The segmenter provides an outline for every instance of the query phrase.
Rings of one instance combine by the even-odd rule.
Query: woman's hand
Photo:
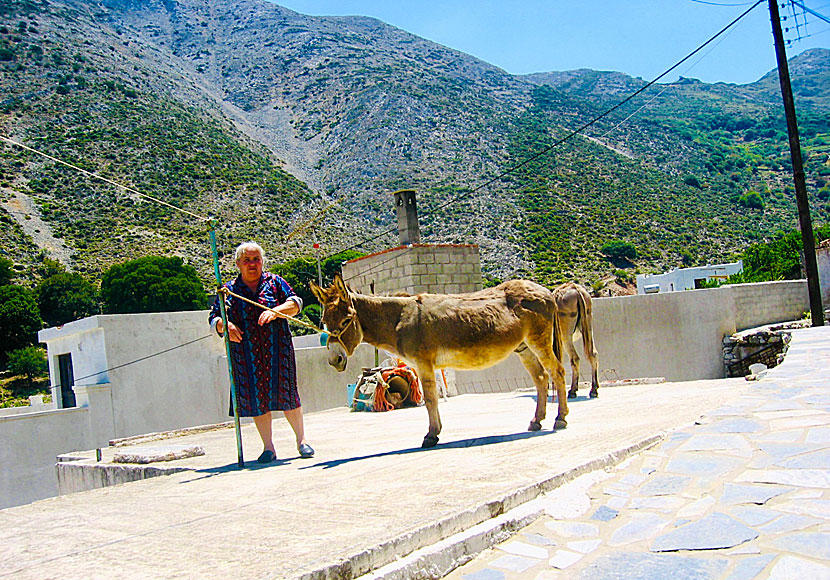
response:
[[[278,314],[273,311],[269,310],[264,310],[260,315],[258,321],[258,325],[262,326],[269,323],[278,318],[279,318]]]
[[[242,338],[242,334],[239,328],[231,322],[229,320],[228,324],[229,332],[229,340],[232,342],[237,343],[241,342]],[[224,333],[224,328],[222,319],[218,319],[216,326],[217,331],[220,335]]]
[[[271,322],[278,318],[291,317],[295,315],[299,312],[299,306],[292,299],[284,303],[277,306],[271,310],[265,310],[259,315],[258,324],[262,326]]]

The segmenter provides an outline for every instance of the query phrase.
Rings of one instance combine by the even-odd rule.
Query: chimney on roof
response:
[[[399,236],[399,241],[401,245],[410,245],[420,242],[419,226],[416,203],[416,192],[413,190],[400,190],[393,193],[395,201],[397,217],[397,224]]]

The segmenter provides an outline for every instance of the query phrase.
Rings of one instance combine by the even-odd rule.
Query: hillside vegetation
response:
[[[311,255],[316,240],[327,257],[348,248],[368,253],[398,244],[395,234],[380,235],[396,223],[390,192],[404,187],[417,189],[423,242],[480,244],[485,274],[493,279],[526,276],[550,284],[572,278],[590,285],[620,269],[647,272],[727,260],[742,249],[797,225],[786,132],[775,71],[751,85],[707,84],[691,79],[652,87],[613,114],[531,162],[525,162],[646,84],[621,73],[580,70],[519,76],[369,18],[304,16],[264,1],[5,0],[0,10],[0,134],[140,191],[216,220],[224,273],[232,271],[227,252],[244,239],[259,239],[277,263]],[[151,254],[182,256],[212,286],[207,224],[4,143],[0,147],[0,249],[13,260],[20,275],[33,281],[36,263],[51,252],[38,237],[49,233],[68,247],[70,267],[94,280],[109,264]],[[791,60],[810,197],[816,224],[830,222],[830,51],[817,48]],[[600,250],[614,240],[633,244],[637,258],[615,265]],[[33,201],[37,216],[19,209],[20,196]],[[493,179],[524,162],[519,170]]]

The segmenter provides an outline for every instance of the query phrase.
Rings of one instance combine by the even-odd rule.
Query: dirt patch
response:
[[[63,241],[53,236],[51,228],[48,223],[44,221],[34,201],[27,195],[18,191],[2,187],[4,193],[9,196],[8,200],[2,202],[2,206],[17,222],[26,235],[32,239],[38,248],[46,252],[49,257],[56,260],[68,268],[72,266],[71,250],[65,245]]]

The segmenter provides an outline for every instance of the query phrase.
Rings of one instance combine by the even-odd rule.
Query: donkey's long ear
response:
[[[333,285],[341,296],[345,298],[349,297],[349,291],[340,273],[336,273],[333,280]]]
[[[310,289],[321,305],[325,304],[324,300],[325,296],[324,290],[322,288],[312,281],[310,281],[309,284]]]

